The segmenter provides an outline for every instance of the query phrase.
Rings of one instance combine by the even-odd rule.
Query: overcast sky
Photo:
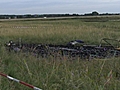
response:
[[[120,0],[0,0],[0,14],[71,14],[75,13],[80,14],[89,13],[93,11],[98,11],[100,13],[120,13]]]

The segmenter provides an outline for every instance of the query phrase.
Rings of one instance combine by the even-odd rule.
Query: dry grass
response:
[[[104,38],[102,37],[119,39],[120,31],[119,33],[120,27],[120,22],[116,21],[98,22],[87,22],[83,20],[79,19],[53,20],[50,19],[46,20],[34,20],[2,21],[0,23],[0,44],[1,42],[0,59],[0,70],[7,74],[31,84],[41,88],[44,90],[98,90],[119,90],[120,86],[120,80],[119,82],[120,74],[120,58],[113,58],[109,59],[99,60],[86,61],[78,59],[73,61],[71,61],[65,57],[57,58],[52,57],[46,58],[35,58],[34,56],[21,54],[11,53],[6,52],[4,48],[4,43],[12,39],[17,41],[20,37],[25,42],[49,43],[56,44],[65,44],[70,41],[72,40],[79,39],[83,40],[89,44],[99,44],[100,39]],[[23,86],[17,83],[8,80],[4,78],[2,78],[2,82],[0,86],[0,90],[29,90],[29,88]]]
[[[45,21],[17,21],[1,22],[0,25],[1,26],[0,31],[0,36],[3,37],[9,38],[10,39],[21,38],[25,39],[23,38],[29,39],[33,38],[33,40],[34,42],[34,39],[37,39],[39,43],[41,41],[42,44],[43,40],[43,38],[45,43],[64,43],[69,41],[70,40],[78,39],[82,39],[86,41],[98,43],[99,40],[104,37],[113,38],[118,38],[119,34],[119,32],[115,33],[114,34],[114,30],[111,30],[111,26],[109,25],[112,23],[106,22],[102,22],[104,23],[99,22],[95,22],[91,23],[83,22],[78,19],[79,20],[63,20],[49,21],[51,20]],[[115,25],[113,25],[113,29],[115,27],[119,27],[119,24]],[[97,39],[92,39],[95,38]],[[93,40],[95,41],[92,41]]]

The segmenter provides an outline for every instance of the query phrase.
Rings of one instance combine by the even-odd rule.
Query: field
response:
[[[34,19],[12,20],[0,20],[0,72],[2,72],[13,77],[26,82],[40,88],[44,90],[99,90],[119,90],[120,86],[120,58],[101,59],[97,59],[89,61],[85,60],[78,59],[74,60],[70,60],[64,57],[58,58],[51,57],[47,58],[37,58],[31,55],[24,55],[23,53],[19,53],[7,52],[5,49],[4,44],[10,40],[18,41],[20,37],[22,40],[22,42],[29,43],[33,43],[54,44],[62,44],[64,45],[70,41],[78,39],[84,41],[88,44],[94,44],[98,45],[101,39],[104,38],[112,38],[120,40],[120,16],[103,16],[105,17],[99,16],[101,17],[89,17],[67,18],[62,18],[56,19],[58,18],[42,19]],[[29,90],[31,89],[27,87],[13,81],[11,81],[5,78],[0,76],[0,90]]]

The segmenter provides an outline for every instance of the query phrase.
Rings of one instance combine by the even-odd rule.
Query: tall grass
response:
[[[116,24],[111,24],[111,22],[83,22],[80,20],[59,20],[57,21],[27,21],[21,22],[23,21],[11,22],[2,22],[1,25],[2,25],[1,27],[0,34],[1,38],[5,37],[9,39],[23,38],[23,40],[36,42],[47,43],[65,43],[71,40],[78,39],[82,39],[90,43],[91,41],[95,43],[99,40],[104,37],[113,38],[119,38],[119,32],[115,33],[114,32],[118,31],[120,27],[119,26],[119,22],[113,22]],[[116,27],[118,28],[113,28]],[[95,38],[97,39],[92,39]]]
[[[98,90],[119,90],[120,86],[120,58],[102,59],[97,59],[89,61],[85,60],[78,59],[74,60],[70,60],[66,57],[57,57],[37,58],[30,54],[19,53],[9,52],[5,51],[4,44],[6,42],[9,40],[13,40],[17,41],[21,37],[23,42],[31,43],[32,42],[40,43],[65,44],[72,40],[79,39],[84,40],[86,43],[91,44],[99,44],[100,39],[104,37],[108,38],[112,38],[119,39],[120,31],[119,33],[120,26],[120,22],[116,21],[100,22],[87,22],[80,19],[67,19],[65,20],[47,20],[15,21],[4,21],[0,22],[0,55],[0,71],[5,73],[13,77],[21,80],[33,85],[41,88],[44,90]],[[0,77],[0,89],[3,90],[30,90],[29,88],[12,81],[10,81],[4,77]]]

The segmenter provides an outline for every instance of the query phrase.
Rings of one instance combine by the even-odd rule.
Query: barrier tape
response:
[[[25,82],[21,81],[17,79],[7,75],[0,72],[0,75],[9,79],[13,81],[17,82],[26,86],[35,90],[43,90],[36,87]]]

